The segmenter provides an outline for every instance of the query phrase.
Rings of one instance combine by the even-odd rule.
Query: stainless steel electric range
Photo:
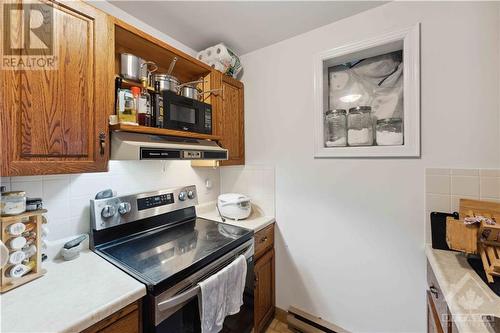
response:
[[[95,200],[91,200],[91,249],[101,256],[146,285],[147,294],[143,300],[143,314],[144,332],[164,333],[177,332],[200,332],[200,323],[198,297],[199,289],[198,283],[217,272],[241,255],[245,256],[248,266],[243,305],[239,313],[225,318],[223,332],[251,332],[253,325],[253,293],[254,289],[253,260],[254,249],[253,238],[253,231],[196,217],[197,194],[195,185],[133,195]]]

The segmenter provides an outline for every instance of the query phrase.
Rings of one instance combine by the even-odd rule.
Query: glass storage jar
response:
[[[403,123],[402,119],[398,118],[389,118],[377,120],[376,129],[376,141],[378,145],[383,146],[399,145],[403,145]]]
[[[1,200],[0,204],[1,210],[1,215],[5,216],[14,215],[20,214],[26,211],[26,193],[23,191],[14,191],[10,192],[1,192]]]
[[[347,119],[348,128],[348,132],[347,137],[349,146],[368,146],[373,145],[373,124],[371,110],[371,106],[359,106],[354,108],[349,109],[349,113]]]
[[[325,115],[326,132],[325,147],[341,147],[347,145],[347,114],[346,110],[342,109],[336,109],[327,111]]]

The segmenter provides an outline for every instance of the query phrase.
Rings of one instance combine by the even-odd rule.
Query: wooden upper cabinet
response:
[[[212,74],[214,79],[214,89],[223,89],[222,93],[218,95],[218,98],[214,98],[213,101],[215,128],[215,134],[223,138],[218,142],[225,148],[229,150],[229,159],[226,161],[221,161],[221,165],[242,165],[245,163],[244,138],[244,90],[243,83],[214,70]]]
[[[52,6],[54,34],[53,52],[56,58],[56,69],[20,70],[0,70],[1,90],[4,96],[0,115],[2,134],[2,143],[1,174],[5,176],[68,173],[106,171],[109,152],[108,117],[113,111],[114,100],[113,93],[113,54],[112,25],[106,14],[82,2],[77,1],[59,2],[39,2]]]

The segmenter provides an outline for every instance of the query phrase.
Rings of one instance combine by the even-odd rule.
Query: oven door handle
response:
[[[201,289],[199,285],[197,285],[192,288],[180,294],[159,303],[157,305],[159,311],[164,311],[168,309],[173,308],[177,306],[198,295]],[[254,249],[253,243],[246,251],[243,255],[247,259],[253,255]]]
[[[159,311],[164,311],[166,310],[177,306],[198,295],[200,288],[197,284],[196,286],[186,291],[169,299],[159,303],[157,306]]]

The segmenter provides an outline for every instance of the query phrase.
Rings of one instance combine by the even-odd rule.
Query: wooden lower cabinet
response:
[[[274,224],[255,234],[256,250],[256,260],[254,266],[255,281],[254,298],[254,333],[264,332],[267,327],[274,317],[275,309],[275,262],[274,239]],[[265,252],[259,251],[259,248],[268,249]],[[265,243],[266,247],[262,247]]]
[[[140,301],[136,301],[111,315],[81,332],[84,333],[98,333],[96,332],[105,333],[137,333],[141,332],[141,314],[140,316],[141,305]]]

